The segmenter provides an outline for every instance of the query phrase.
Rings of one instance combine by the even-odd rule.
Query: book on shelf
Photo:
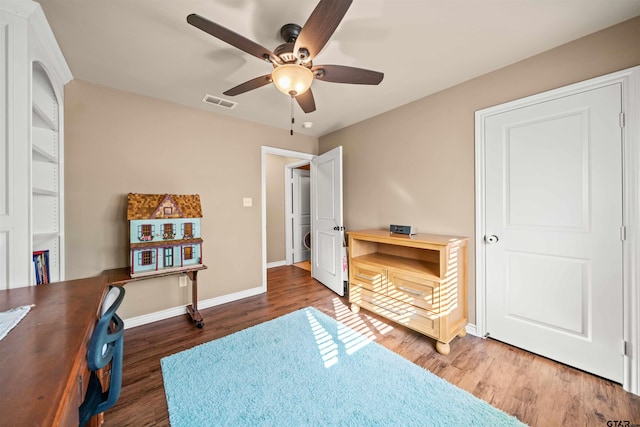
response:
[[[48,284],[50,282],[49,265],[49,250],[44,250],[42,251],[33,251],[33,261],[35,273],[35,281],[36,285],[44,284]]]

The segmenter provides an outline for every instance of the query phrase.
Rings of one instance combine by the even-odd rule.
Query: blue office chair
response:
[[[79,427],[85,426],[92,417],[105,411],[115,405],[121,391],[123,354],[124,322],[116,313],[124,297],[124,287],[112,286],[103,301],[101,317],[96,326],[90,341],[87,356],[88,367],[91,372],[85,399],[79,409]],[[103,386],[96,372],[111,363],[108,390],[103,392]]]

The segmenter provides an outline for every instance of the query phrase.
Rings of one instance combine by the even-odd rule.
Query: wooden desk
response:
[[[198,309],[197,284],[197,272],[208,268],[204,264],[196,267],[175,271],[171,271],[159,272],[156,274],[133,277],[131,277],[129,267],[120,268],[102,271],[102,275],[106,277],[107,282],[112,285],[123,286],[130,282],[135,281],[155,278],[172,275],[183,274],[187,274],[192,284],[192,304],[187,306],[187,310],[192,320],[196,324],[198,328],[203,328],[204,324],[203,318]]]
[[[27,315],[0,342],[0,426],[78,426],[78,409],[84,398],[88,380],[88,370],[86,364],[87,347],[98,318],[98,313],[106,288],[105,277],[96,277],[0,291],[0,312],[23,305],[35,304]]]

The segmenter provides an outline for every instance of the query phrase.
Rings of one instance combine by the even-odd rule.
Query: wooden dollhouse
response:
[[[130,260],[130,275],[133,277],[192,269],[196,267],[202,266],[202,242],[200,224],[202,213],[199,195],[146,194],[128,193],[128,201],[127,218],[129,222]]]

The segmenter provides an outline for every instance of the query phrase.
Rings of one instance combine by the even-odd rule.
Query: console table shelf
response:
[[[352,261],[362,263],[389,265],[393,265],[400,269],[411,272],[425,275],[429,277],[433,280],[439,280],[439,265],[435,263],[412,259],[399,256],[377,253],[370,254],[364,255],[352,259]]]

